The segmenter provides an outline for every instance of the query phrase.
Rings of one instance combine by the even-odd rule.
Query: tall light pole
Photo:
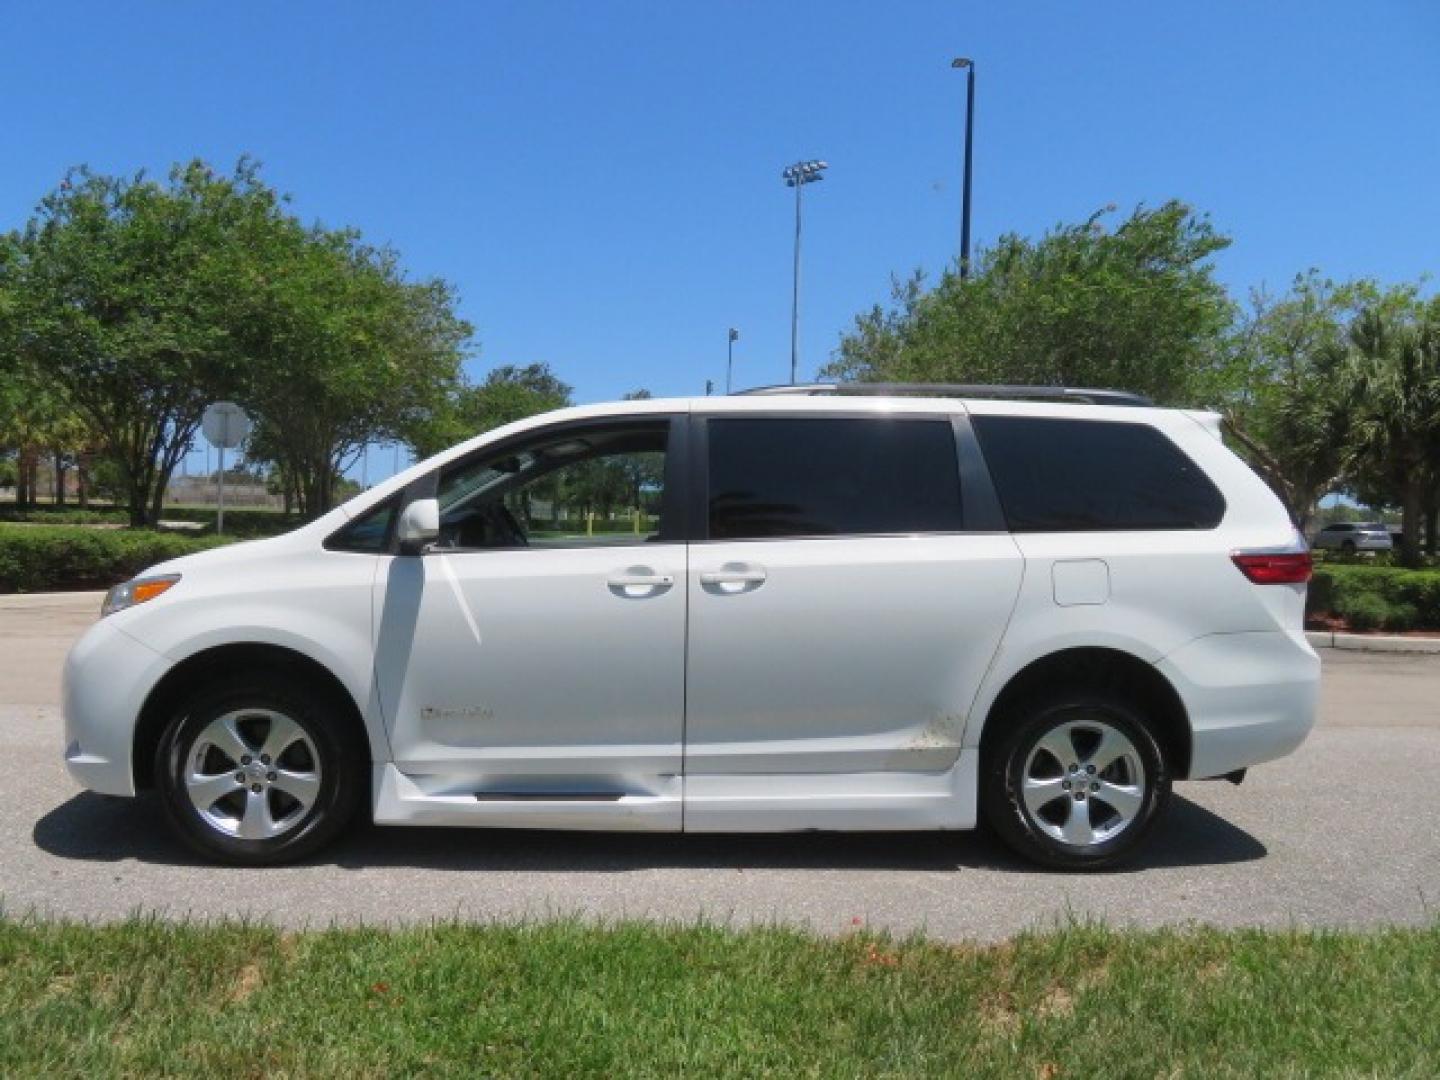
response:
[[[795,188],[795,230],[792,299],[791,370],[791,384],[797,383],[798,359],[798,316],[801,242],[801,195],[804,185],[823,179],[822,171],[829,167],[827,162],[815,160],[797,162],[781,171],[786,185]]]
[[[729,395],[732,391],[733,349],[734,342],[739,339],[739,331],[734,327],[728,329],[727,342],[727,367],[726,394]]]
[[[966,121],[964,151],[961,246],[959,272],[961,279],[968,277],[970,266],[970,242],[972,162],[975,91],[975,62],[968,58],[957,58],[952,61],[951,68],[967,70]]]

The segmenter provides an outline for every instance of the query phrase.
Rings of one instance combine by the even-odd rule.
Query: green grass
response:
[[[866,934],[831,940],[777,928],[734,933],[712,927],[594,926],[565,921],[516,926],[440,926],[403,930],[356,929],[290,934],[264,926],[171,924],[145,920],[100,927],[0,920],[0,1075],[426,1075],[567,1076],[771,1075],[1134,1076],[1434,1075],[1440,1068],[1440,928],[1362,934],[1193,930],[1130,934],[1086,926],[1026,936],[996,947],[952,946]]]

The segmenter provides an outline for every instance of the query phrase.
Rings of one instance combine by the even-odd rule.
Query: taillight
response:
[[[1256,553],[1232,552],[1232,561],[1251,582],[1258,584],[1306,584],[1312,576],[1313,561],[1309,551],[1276,553]]]

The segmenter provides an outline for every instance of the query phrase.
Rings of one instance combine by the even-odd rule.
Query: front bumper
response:
[[[1280,631],[1209,635],[1193,641],[1161,660],[1157,666],[1177,690],[1187,710],[1193,732],[1189,779],[1212,778],[1287,755],[1302,743],[1314,725],[1318,703],[1320,659],[1305,640]]]
[[[124,633],[110,621],[114,616],[95,623],[72,647],[65,662],[62,685],[66,768],[82,787],[104,794],[130,796],[136,792],[132,759],[137,721],[146,698],[173,662]]]

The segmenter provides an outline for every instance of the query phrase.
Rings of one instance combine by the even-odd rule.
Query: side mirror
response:
[[[423,498],[411,501],[403,510],[398,524],[397,535],[401,552],[405,554],[418,554],[424,546],[437,540],[440,532],[440,517],[438,501],[434,498]]]

